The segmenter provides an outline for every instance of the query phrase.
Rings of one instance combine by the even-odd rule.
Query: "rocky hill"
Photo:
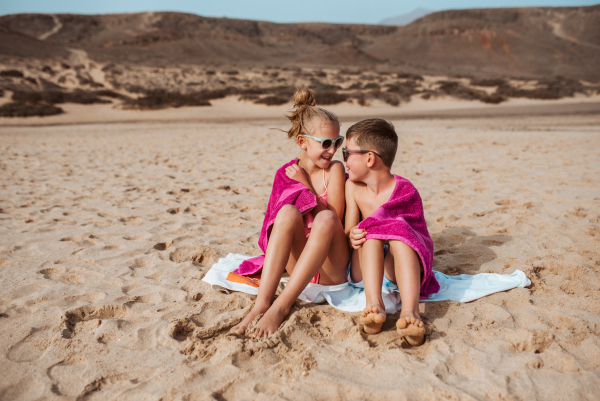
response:
[[[600,81],[600,5],[586,7],[479,9],[435,12],[405,26],[310,23],[288,24],[218,18],[207,18],[190,14],[161,12],[152,13],[97,15],[49,14],[21,14],[0,16],[0,62],[29,59],[78,59],[82,54],[101,64],[114,63],[118,64],[162,67],[192,65],[231,67],[286,67],[303,66],[396,71],[453,76],[543,78],[559,75],[570,78]]]

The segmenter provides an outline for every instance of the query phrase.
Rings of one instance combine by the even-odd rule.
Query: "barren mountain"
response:
[[[430,14],[406,26],[393,26],[313,23],[287,24],[219,18],[207,18],[196,15],[171,12],[103,15],[41,14],[21,14],[0,16],[0,61],[6,62],[13,58],[64,58],[87,54],[89,58],[103,64],[111,63],[162,67],[184,65],[259,67],[310,66],[314,67],[357,68],[448,75],[496,76],[538,78],[560,75],[575,79],[600,80],[600,5],[586,7],[481,9],[444,11]]]

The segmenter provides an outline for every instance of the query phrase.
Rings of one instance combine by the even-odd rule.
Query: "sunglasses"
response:
[[[373,153],[382,159],[382,156],[375,152],[371,150],[350,150],[346,148],[342,148],[343,159],[346,163],[349,156],[349,155],[355,153],[360,154]]]
[[[335,150],[337,150],[343,143],[344,137],[340,135],[339,137],[334,140],[333,140],[329,138],[322,139],[324,138],[317,138],[309,135],[303,134],[300,135],[319,141],[323,150],[328,150],[333,146],[335,146]]]

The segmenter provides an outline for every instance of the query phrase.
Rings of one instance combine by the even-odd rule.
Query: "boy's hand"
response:
[[[352,228],[349,235],[350,241],[350,243],[353,249],[359,249],[366,240],[365,235],[366,237],[367,233],[366,230],[362,229],[358,229],[357,226]]]
[[[304,185],[309,188],[310,188],[306,175],[304,171],[299,165],[295,164],[292,165],[287,167],[285,171],[287,176],[291,179],[296,181]]]

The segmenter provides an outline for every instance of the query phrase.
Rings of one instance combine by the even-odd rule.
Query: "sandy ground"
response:
[[[448,274],[525,271],[534,284],[467,303],[447,302],[420,304],[429,335],[423,347],[409,348],[397,337],[391,316],[380,335],[366,335],[359,330],[357,314],[340,312],[326,305],[297,303],[275,339],[267,342],[226,336],[227,331],[249,311],[254,297],[240,293],[226,295],[213,290],[200,280],[217,258],[232,252],[258,255],[257,241],[274,171],[298,153],[274,127],[285,128],[285,120],[271,108],[261,108],[272,120],[243,119],[245,111],[206,108],[126,113],[133,117],[110,119],[111,106],[80,106],[69,106],[70,114],[42,119],[3,119],[0,123],[0,275],[0,400],[65,399],[231,400],[244,399],[406,399],[575,400],[600,398],[600,114],[587,106],[545,102],[543,114],[532,104],[512,104],[513,111],[485,106],[435,119],[435,111],[415,111],[409,120],[396,113],[395,122],[401,141],[393,172],[411,180],[420,191],[436,250],[434,268]],[[342,113],[344,130],[370,109],[358,108]],[[223,112],[192,122],[189,114]],[[387,114],[372,107],[370,115]]]

